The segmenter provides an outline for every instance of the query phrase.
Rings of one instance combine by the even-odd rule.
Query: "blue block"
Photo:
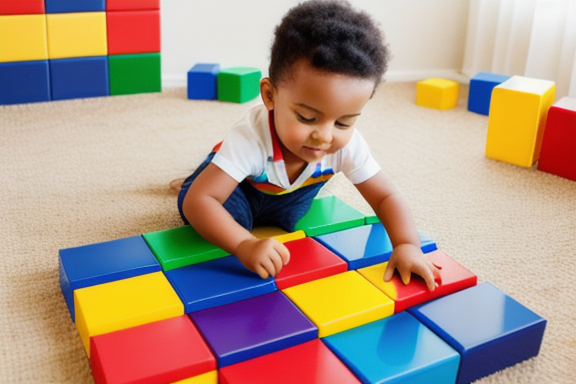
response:
[[[109,96],[108,65],[108,60],[105,55],[100,57],[90,57],[50,60],[50,71],[52,87],[52,100],[61,100],[79,98]]]
[[[61,13],[84,12],[104,12],[106,8],[105,7],[105,0],[45,0],[45,5],[46,13]]]
[[[276,287],[273,278],[263,279],[256,274],[245,268],[235,256],[228,256],[222,258],[208,261],[164,272],[165,274],[184,304],[185,313],[197,311],[231,303],[275,291]]]
[[[335,253],[347,262],[349,270],[354,270],[381,263],[388,261],[393,250],[391,242],[382,224],[378,222],[374,224],[362,226],[318,236],[314,238]],[[435,242],[421,234],[422,248],[423,252],[427,253],[437,249]]]
[[[207,100],[217,100],[217,76],[220,71],[220,64],[197,64],[188,71],[187,78],[187,91],[188,99]]]
[[[537,355],[539,351],[547,321],[489,283],[484,283],[416,307],[409,308],[408,311],[430,328],[461,354],[462,360],[457,383],[469,383]]]
[[[451,347],[429,329],[411,315],[404,311],[389,317],[346,331],[332,335],[322,339],[329,349],[365,384],[388,383],[455,383],[459,369],[460,355]]]
[[[37,102],[50,101],[50,90],[49,67],[47,60],[0,63],[0,105],[6,105]]]
[[[75,320],[73,292],[77,289],[115,281],[145,274],[160,271],[162,268],[140,235],[127,238],[89,245],[59,250],[59,268],[61,288],[73,321]]]
[[[494,87],[502,83],[510,78],[510,76],[501,75],[485,72],[478,72],[470,81],[468,103],[468,110],[474,112],[485,115],[489,115],[490,104],[492,91]]]
[[[277,291],[227,305],[192,313],[189,315],[214,353],[220,368],[226,366],[271,353],[316,339],[318,335],[318,329],[285,295]]]

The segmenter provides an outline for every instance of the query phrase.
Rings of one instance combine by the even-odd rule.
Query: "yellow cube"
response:
[[[96,56],[104,56],[108,54],[107,45],[107,37],[106,12],[85,12],[77,13],[47,14],[48,55],[50,59]]]
[[[162,272],[157,272],[80,289],[74,291],[74,303],[76,311],[76,326],[87,353],[90,357],[90,337],[103,334],[173,317],[184,315],[184,306],[176,293]]]
[[[303,313],[318,327],[320,337],[324,337],[390,316],[394,313],[394,302],[354,270],[313,281],[285,289],[283,293],[300,308]]]
[[[300,230],[293,232],[288,232],[277,227],[269,226],[262,226],[260,227],[254,227],[251,232],[254,236],[261,239],[264,238],[273,238],[282,243],[295,240],[301,239],[306,237],[304,231]]]
[[[48,57],[46,38],[46,19],[45,15],[12,15],[8,16],[0,16],[0,62],[30,61],[39,60],[46,60]]]
[[[554,101],[555,95],[555,82],[546,80],[536,79],[519,76],[515,76],[493,88],[489,113],[485,157],[525,167],[531,167],[539,158],[548,111]]]
[[[186,379],[173,383],[174,384],[218,384],[218,371],[215,370]]]
[[[417,83],[416,105],[420,106],[442,110],[452,109],[457,106],[459,94],[459,83],[451,80],[436,78],[430,78]]]

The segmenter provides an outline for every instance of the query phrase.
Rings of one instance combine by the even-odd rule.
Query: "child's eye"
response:
[[[341,128],[345,129],[350,127],[352,125],[342,123],[337,121],[336,121],[335,125],[340,128]]]
[[[316,119],[314,118],[307,118],[298,113],[297,112],[297,116],[299,120],[305,123],[310,124],[316,121]]]

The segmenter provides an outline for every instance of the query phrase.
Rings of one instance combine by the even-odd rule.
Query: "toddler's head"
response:
[[[275,85],[289,79],[294,64],[303,60],[313,68],[323,72],[347,75],[364,79],[373,79],[376,88],[387,68],[389,52],[384,42],[383,35],[373,19],[367,13],[353,9],[348,2],[333,0],[312,0],[300,4],[291,9],[276,28],[274,41],[272,46],[269,73],[270,81]]]

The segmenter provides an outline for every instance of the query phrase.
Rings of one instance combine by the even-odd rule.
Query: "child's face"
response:
[[[357,78],[344,75],[314,70],[306,62],[296,62],[289,78],[279,83],[275,88],[268,79],[262,80],[261,89],[264,102],[267,108],[274,111],[274,122],[281,144],[285,163],[292,164],[306,163],[318,161],[325,155],[336,152],[348,143],[353,133],[353,127],[373,92],[375,84],[374,80]]]

